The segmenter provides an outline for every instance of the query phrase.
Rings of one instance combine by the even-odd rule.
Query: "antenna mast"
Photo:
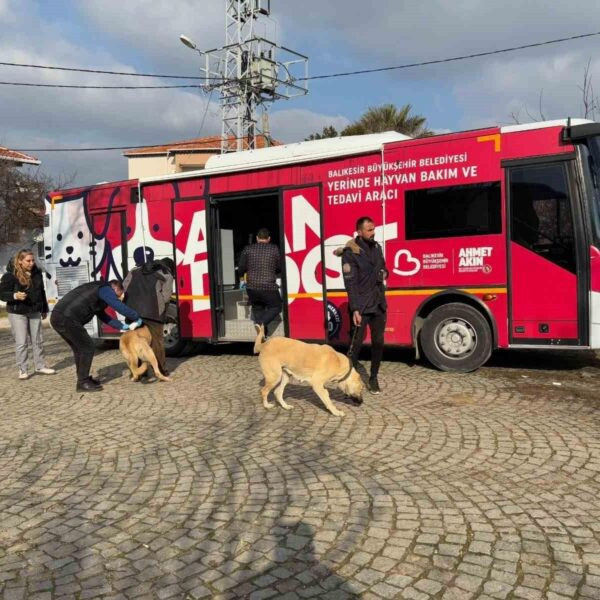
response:
[[[225,29],[225,46],[204,52],[198,50],[204,61],[201,70],[205,78],[204,86],[206,90],[219,89],[221,94],[222,125],[221,153],[257,148],[257,138],[261,135],[268,136],[268,131],[263,131],[263,121],[258,115],[260,111],[266,111],[267,104],[280,99],[286,99],[307,94],[308,57],[281,46],[267,38],[268,25],[274,26],[270,17],[270,0],[226,0]],[[264,37],[257,35],[257,29],[264,24]]]

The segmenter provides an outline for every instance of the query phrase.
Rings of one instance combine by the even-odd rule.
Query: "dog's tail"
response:
[[[255,326],[257,333],[254,346],[254,354],[259,354],[265,342],[265,334],[264,325]]]

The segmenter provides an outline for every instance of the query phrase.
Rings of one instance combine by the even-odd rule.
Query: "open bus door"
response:
[[[589,341],[587,317],[588,312],[586,244],[573,161],[553,158],[548,161],[510,163],[507,167],[509,222],[509,247],[510,345],[557,346],[586,346]]]
[[[178,228],[174,232],[174,248],[184,249],[179,256],[175,257],[176,267],[176,284],[179,320],[179,338],[209,339],[213,337],[208,260],[208,249],[206,207],[206,199],[185,198],[173,201],[173,222],[178,224]]]

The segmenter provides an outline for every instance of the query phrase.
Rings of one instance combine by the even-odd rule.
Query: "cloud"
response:
[[[584,116],[581,87],[583,83],[583,74],[588,59],[581,53],[571,52],[558,56],[545,58],[515,59],[511,61],[491,62],[485,72],[481,72],[468,81],[455,85],[453,91],[458,103],[463,107],[465,112],[462,123],[465,128],[512,122],[512,114],[521,122],[537,120]],[[600,72],[600,60],[596,59],[590,62],[590,72]]]
[[[500,4],[482,0],[429,0],[422,2],[382,0],[372,3],[356,0],[304,0],[300,2],[272,2],[273,16],[279,21],[278,42],[311,56],[311,73],[334,72],[428,60],[535,42],[589,31],[600,18],[600,4],[594,0],[580,0],[575,11],[569,3],[549,3],[545,0],[506,0]],[[425,114],[438,132],[511,121],[511,112],[518,112],[523,120],[539,116],[539,96],[542,91],[542,112],[549,118],[580,115],[582,72],[598,41],[593,38],[491,57],[375,75],[311,82],[310,98],[275,104],[270,114],[272,136],[283,141],[298,141],[330,124],[339,130],[368,106],[385,102],[412,103],[415,112]],[[179,43],[178,36],[183,32],[195,40],[200,48],[218,47],[224,42],[224,0],[178,0],[174,3],[139,0],[66,0],[51,10],[49,4],[0,0],[3,34],[0,40],[0,55],[6,61],[88,67],[112,70],[197,74],[200,57]],[[3,85],[0,97],[0,143],[18,147],[102,146],[152,144],[198,136],[207,101],[205,93],[177,90],[118,91],[15,88]],[[44,169],[59,175],[77,170],[80,184],[124,177],[127,163],[118,151],[111,153],[40,154]],[[176,83],[168,80],[144,80],[112,76],[1,67],[2,80],[73,84]],[[201,134],[209,135],[220,132],[220,112],[215,93]],[[593,59],[590,73],[600,78],[600,60]]]
[[[270,124],[273,137],[284,142],[288,142],[301,141],[313,133],[321,132],[323,127],[331,125],[339,131],[347,126],[351,122],[346,117],[339,115],[330,115],[320,114],[303,109],[287,109],[274,112],[270,115]]]
[[[224,42],[224,4],[220,1],[199,2],[195,0],[178,0],[174,3],[143,0],[88,0],[84,2],[76,2],[78,10],[83,18],[87,19],[89,26],[100,31],[110,39],[127,46],[133,53],[137,53],[138,60],[152,66],[152,72],[164,72],[176,74],[197,74],[201,62],[198,55],[181,44],[178,37],[183,34],[193,39],[202,50],[223,46]]]

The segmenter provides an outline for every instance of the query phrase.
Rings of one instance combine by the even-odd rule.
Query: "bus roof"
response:
[[[250,150],[214,155],[207,160],[205,168],[197,171],[189,171],[181,173],[157,176],[140,179],[140,183],[187,178],[193,175],[203,175],[216,174],[228,172],[252,170],[289,164],[321,160],[378,151],[387,143],[411,139],[410,137],[393,131],[381,133],[331,138],[293,143],[255,150]]]
[[[573,126],[582,124],[593,123],[591,120],[579,118],[574,118],[569,120],[565,119],[519,124],[504,126],[500,128],[501,133],[508,133],[545,128],[556,127],[560,126],[565,127],[569,124]]]

